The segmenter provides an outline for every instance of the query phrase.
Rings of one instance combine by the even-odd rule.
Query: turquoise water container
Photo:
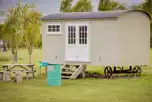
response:
[[[47,69],[48,67],[47,72],[47,81],[49,86],[60,86],[61,84],[62,77],[61,76],[61,65],[59,64],[48,64],[48,65]]]

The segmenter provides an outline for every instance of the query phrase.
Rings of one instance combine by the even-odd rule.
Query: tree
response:
[[[73,12],[88,12],[93,10],[93,7],[90,0],[79,0],[76,4],[72,9]]]
[[[2,39],[3,34],[3,30],[4,24],[0,24],[0,39]]]
[[[17,44],[19,41],[20,34],[19,31],[21,31],[22,27],[21,29],[22,26],[21,21],[22,23],[21,19],[22,21],[21,14],[21,5],[19,4],[15,7],[17,8],[13,8],[9,10],[9,13],[7,18],[5,22],[5,34],[6,32],[9,37],[10,35],[9,39],[11,43],[11,49],[13,56],[13,63],[14,63],[18,60],[16,59],[17,57]]]
[[[93,9],[93,7],[90,0],[78,0],[76,4],[73,6],[72,7],[73,0],[62,0],[60,8],[60,12],[86,12],[94,10]]]
[[[31,58],[33,50],[34,44],[38,43],[38,42],[40,38],[40,29],[41,21],[40,19],[42,15],[39,13],[33,10],[28,10],[26,13],[24,27],[24,37],[23,37],[25,41],[26,47],[28,48],[29,58],[29,64],[30,64],[32,63]]]
[[[60,8],[60,12],[71,12],[72,8],[71,9],[73,0],[62,0]]]
[[[125,8],[125,6],[124,5],[119,3],[120,2],[108,0],[100,0],[99,2],[98,11],[106,11],[119,10],[124,10]]]
[[[142,10],[150,14],[151,16],[152,10],[152,1],[150,0],[145,0],[144,2],[138,5],[132,5],[132,7],[130,8],[137,10]]]
[[[142,9],[148,13],[151,14],[152,12],[152,1],[150,0],[144,0],[146,1],[142,4],[141,5]]]
[[[17,54],[18,44],[19,44],[21,39],[23,35],[24,27],[24,18],[25,14],[24,14],[27,9],[32,7],[32,5],[27,4],[23,6],[21,6],[20,1],[15,7],[10,9],[8,13],[7,17],[4,24],[4,28],[5,38],[10,41],[11,50],[13,55],[13,63],[16,63],[17,61]]]

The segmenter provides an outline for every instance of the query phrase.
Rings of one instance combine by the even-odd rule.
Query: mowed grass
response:
[[[34,50],[33,56],[32,58],[33,63],[36,64],[37,72],[37,77],[34,79],[27,80],[23,80],[21,84],[17,84],[10,82],[0,82],[0,102],[152,102],[152,70],[150,66],[142,68],[143,72],[142,76],[137,78],[128,78],[106,79],[86,79],[66,80],[62,80],[62,86],[56,87],[48,86],[47,83],[46,76],[44,75],[39,75],[39,70],[38,61],[41,60],[41,50],[36,49],[38,50]],[[28,54],[27,50],[20,50],[19,53],[19,57],[23,57],[23,60],[21,60],[17,63],[28,63]],[[103,67],[91,66],[89,66],[87,70],[89,71],[98,72],[103,72]],[[0,53],[0,57],[2,55],[7,55],[11,52],[7,53]],[[5,63],[12,63],[10,62],[0,62],[0,64]]]

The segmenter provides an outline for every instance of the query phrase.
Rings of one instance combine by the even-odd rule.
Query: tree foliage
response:
[[[141,5],[142,9],[147,12],[147,13],[152,14],[152,0],[144,0],[146,1],[142,4]]]
[[[72,6],[73,0],[62,0],[60,8],[60,12],[71,12],[72,8]]]
[[[93,5],[92,5],[90,0],[79,0],[76,4],[75,6],[74,4],[74,7],[72,9],[73,12],[88,12],[93,10]]]
[[[0,24],[0,39],[2,39],[3,33],[4,24]]]
[[[20,36],[21,37],[23,33],[22,34],[23,28],[23,21],[22,8],[20,3],[18,4],[17,5],[17,6],[9,10],[9,12],[7,16],[7,20],[6,18],[5,23],[4,30],[5,34],[5,38],[7,35],[7,39],[10,41],[12,54],[14,55],[13,59],[13,63],[15,63],[16,59],[15,61],[15,55],[17,58],[17,46],[20,40]]]
[[[28,48],[29,56],[29,63],[31,63],[31,57],[33,50],[34,45],[36,45],[36,42],[37,44],[40,38],[40,28],[41,24],[40,17],[41,19],[41,14],[33,10],[31,10],[27,12],[26,13],[24,25],[24,34],[23,38],[25,42],[26,47]]]
[[[118,10],[122,10],[126,9],[124,5],[119,3],[119,2],[111,0],[100,0],[99,2],[98,11],[107,11]]]
[[[72,6],[73,2],[73,0],[62,0],[60,8],[60,12],[88,12],[93,10],[93,7],[90,0],[78,0],[76,4]]]
[[[34,4],[29,4],[21,5],[19,2],[16,6],[10,9],[4,24],[4,27],[3,32],[5,36],[2,38],[9,40],[11,46],[11,50],[13,55],[13,63],[15,63],[17,58],[17,53],[18,45],[25,40],[25,44],[29,47],[33,46],[33,42],[34,44],[36,41],[37,35],[39,35],[40,29],[39,31],[40,24],[37,22],[40,21],[40,14],[35,11],[33,11],[34,6],[35,8]]]

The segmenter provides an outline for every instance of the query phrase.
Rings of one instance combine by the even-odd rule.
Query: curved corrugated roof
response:
[[[112,18],[119,17],[119,16],[124,14],[128,12],[141,12],[145,14],[151,19],[150,15],[147,13],[143,11],[139,10],[118,10],[114,11],[107,11],[91,12],[76,12],[60,13],[56,13],[47,15],[41,18],[43,19],[41,19],[42,21],[47,20],[61,20],[76,19],[91,19],[106,18]]]

